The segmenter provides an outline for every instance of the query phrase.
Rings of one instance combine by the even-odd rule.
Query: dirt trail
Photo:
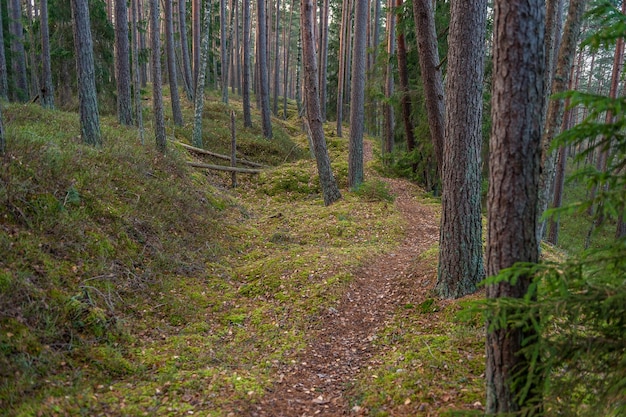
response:
[[[390,322],[397,307],[409,303],[419,302],[425,295],[426,289],[432,286],[433,276],[415,273],[414,268],[417,256],[432,246],[438,240],[438,222],[432,209],[417,202],[414,196],[415,187],[403,179],[387,179],[391,189],[396,198],[395,205],[406,221],[405,239],[395,251],[374,259],[355,273],[355,279],[344,295],[337,308],[327,312],[321,319],[321,324],[312,330],[311,341],[296,363],[281,370],[279,382],[257,403],[250,407],[248,414],[252,416],[326,416],[361,415],[360,409],[351,407],[344,393],[352,381],[362,377],[368,372],[368,366],[374,366],[377,352],[373,342],[380,331]],[[366,143],[365,158],[371,158],[371,144]]]

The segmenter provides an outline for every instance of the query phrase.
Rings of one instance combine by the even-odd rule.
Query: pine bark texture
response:
[[[13,69],[13,78],[15,86],[15,90],[13,95],[14,100],[25,101],[28,94],[27,72],[26,65],[26,58],[24,46],[24,37],[22,21],[22,12],[20,0],[9,0],[9,11],[11,19],[9,26],[11,37],[11,46]]]
[[[130,60],[129,43],[128,16],[127,6],[125,0],[115,0],[115,29],[116,59],[115,64],[116,72],[117,94],[117,111],[118,121],[124,125],[132,125],[131,86]]]
[[[166,139],[165,124],[162,91],[162,80],[160,60],[160,54],[161,50],[160,43],[159,10],[159,0],[149,0],[150,4],[151,40],[152,75],[153,89],[153,105],[154,127],[156,146],[159,151],[165,152],[166,148]]]
[[[554,182],[556,153],[550,149],[553,139],[559,134],[565,109],[564,99],[551,99],[548,104],[548,108],[542,140],[542,154],[541,159],[542,167],[540,177],[538,208],[538,214],[540,218],[548,206]],[[560,44],[554,79],[551,85],[551,95],[566,91],[570,83],[571,74],[585,7],[586,0],[570,0],[567,18],[564,28],[562,40]],[[538,220],[537,239],[541,240],[546,232],[546,220]]]
[[[366,55],[366,38],[368,7],[367,1],[357,1],[355,7],[355,18],[354,41],[352,61],[352,71],[350,113],[350,127],[348,175],[348,186],[352,189],[359,186],[363,181],[363,145],[364,123],[364,101],[365,79]]]
[[[350,42],[350,31],[348,28],[349,16],[351,12],[351,0],[345,0],[342,5],[342,20],[340,32],[339,47],[339,63],[338,78],[337,101],[337,120],[336,127],[338,137],[342,137],[343,109],[343,105],[346,80],[346,60],[347,54],[346,52],[347,46]]]
[[[327,119],[327,94],[328,60],[328,48],[329,26],[329,0],[324,0],[321,8],[322,14],[320,17],[321,22],[320,29],[321,39],[319,58],[320,63],[319,70],[320,100],[322,120],[325,122]]]
[[[438,278],[436,288],[442,298],[458,298],[476,291],[477,285],[485,276],[482,247],[481,185],[482,100],[487,4],[487,0],[475,0],[471,2],[452,2],[448,41],[448,69],[446,78],[444,156],[442,168],[442,212],[440,234]]]
[[[221,81],[222,103],[228,103],[228,65],[227,60],[228,58],[226,34],[227,21],[226,20],[226,6],[227,0],[220,0],[220,45]]]
[[[262,121],[262,128],[264,137],[268,139],[272,139],[272,131],[270,109],[270,99],[267,52],[267,31],[266,10],[265,0],[257,0],[257,23],[258,43],[257,47],[258,51],[259,81],[260,100]]]
[[[54,109],[54,91],[52,77],[50,51],[49,26],[48,13],[48,4],[47,0],[41,0],[40,5],[40,20],[41,44],[42,79],[40,89],[40,96],[41,105],[45,108]],[[1,34],[0,37],[0,47],[3,55],[4,46]],[[4,57],[0,58],[0,67],[2,64]],[[0,81],[1,82],[6,82],[6,76]],[[3,88],[3,91],[6,91],[6,84]],[[6,63],[4,63],[4,67],[6,68]]]
[[[200,31],[201,25],[200,19],[201,15],[201,0],[192,0],[192,43],[193,65],[193,87],[195,91],[197,82],[200,64],[201,44],[201,35]]]
[[[413,0],[414,15],[418,45],[419,61],[423,84],[428,121],[437,165],[437,170],[440,176],[443,159],[444,119],[444,95],[437,41],[437,37],[434,18],[434,12],[431,0]]]
[[[198,148],[203,148],[202,127],[202,120],[204,104],[204,92],[209,54],[210,33],[209,29],[210,21],[210,7],[205,8],[203,35],[201,42],[201,55],[199,72],[194,95],[195,96],[194,117],[194,124],[192,136],[192,145]]]
[[[493,123],[490,142],[487,247],[487,275],[492,276],[518,262],[538,262],[538,244],[536,236],[538,183],[540,162],[541,121],[543,117],[545,59],[544,55],[545,5],[544,0],[495,0],[492,115]],[[528,360],[518,353],[525,338],[532,335],[517,329],[505,328],[494,330],[489,327],[491,323],[487,323],[486,362],[487,397],[486,414],[511,413],[518,411],[521,407],[511,384],[513,374],[519,372],[524,376],[529,365]],[[504,282],[487,286],[487,297],[524,297],[531,281],[529,277],[521,276],[515,284]],[[533,401],[531,396],[526,402]]]
[[[398,30],[397,41],[398,75],[401,92],[401,106],[403,123],[407,142],[407,151],[410,152],[416,147],[415,138],[413,130],[414,128],[411,118],[411,102],[409,86],[407,59],[407,53],[404,33]],[[396,7],[398,11],[398,26],[402,26],[403,14],[403,0],[396,0]]]
[[[164,0],[165,11],[166,53],[166,58],[168,70],[168,77],[170,88],[170,98],[174,123],[179,126],[182,126],[183,120],[177,81],[176,60],[174,48],[173,12],[172,0]]]
[[[145,135],[143,121],[143,113],[140,88],[141,82],[139,59],[139,37],[137,20],[139,0],[130,0],[131,6],[131,26],[133,77],[133,93],[135,120],[136,126],[138,127],[140,140],[142,146],[145,142]]]
[[[242,10],[243,30],[243,64],[242,87],[242,92],[244,123],[244,127],[252,127],[250,104],[250,70],[251,66],[250,59],[250,28],[251,24],[250,11],[250,0],[243,0]]]
[[[280,0],[277,0],[276,7],[275,27],[274,56],[273,89],[274,96],[273,97],[273,104],[272,110],[274,115],[278,116],[278,105],[279,87],[280,65],[280,46],[279,42],[280,34]]]
[[[329,156],[327,150],[323,127],[318,87],[317,60],[315,50],[313,27],[313,17],[316,10],[312,0],[301,0],[301,14],[302,48],[304,71],[304,84],[307,121],[311,132],[311,137],[318,170],[319,178],[325,205],[329,205],[341,198],[341,195],[331,169]]]
[[[78,87],[79,107],[82,141],[87,144],[98,146],[102,144],[98,108],[93,51],[93,43],[91,34],[88,2],[81,0],[71,0],[71,6],[74,24],[74,37]]]

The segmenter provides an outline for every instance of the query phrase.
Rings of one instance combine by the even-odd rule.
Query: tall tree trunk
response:
[[[339,50],[338,88],[337,89],[337,123],[336,128],[338,137],[342,137],[343,107],[343,97],[345,89],[346,43],[349,42],[348,25],[351,0],[347,0],[342,3],[342,20],[340,29]]]
[[[241,58],[241,42],[240,37],[241,17],[239,6],[239,0],[236,0],[234,5],[236,14],[235,18],[236,22],[235,29],[236,27],[235,46],[235,61],[236,71],[234,72],[235,76],[235,83],[237,90],[237,94],[241,96],[242,92],[241,90],[242,86],[241,79],[242,75]]]
[[[192,80],[191,64],[187,34],[186,15],[186,0],[178,0],[180,28],[180,33],[181,51],[183,67],[183,77],[186,93],[189,100],[193,100],[193,90],[195,86]]]
[[[127,6],[125,0],[115,0],[115,29],[116,57],[116,67],[117,99],[117,111],[118,121],[124,125],[132,125],[131,91],[130,68],[129,43],[128,18]]]
[[[141,24],[141,28],[139,31],[139,48],[142,53],[147,50],[146,35],[148,31],[148,20],[145,16],[144,5],[143,0],[137,0],[137,11]],[[141,87],[144,88],[146,87],[148,79],[148,65],[147,61],[141,61],[140,64],[140,75]]]
[[[138,22],[138,4],[139,0],[130,0],[131,6],[131,18],[132,26],[131,30],[132,48],[133,78],[133,86],[135,114],[135,121],[138,128],[140,141],[142,145],[145,143],[145,135],[143,121],[143,113],[140,88],[141,84],[140,68],[138,60],[139,60],[139,55]]]
[[[471,2],[451,2],[451,18],[448,39],[448,66],[446,79],[444,156],[442,170],[442,214],[441,218],[437,291],[443,298],[458,298],[476,291],[477,285],[485,276],[482,247],[481,180],[481,162],[483,82],[487,0],[475,0]]]
[[[398,46],[397,50],[398,68],[398,74],[400,85],[402,91],[401,100],[401,105],[403,121],[407,143],[407,151],[410,152],[415,148],[415,137],[413,131],[413,124],[411,118],[411,101],[409,92],[409,83],[407,61],[407,54],[405,41],[405,37],[403,31],[398,31],[397,42]],[[396,7],[398,11],[398,26],[404,27],[401,23],[404,18],[403,10],[403,0],[396,0]]]
[[[201,57],[198,78],[194,95],[195,97],[194,124],[192,138],[192,145],[201,149],[203,146],[202,129],[202,125],[204,102],[204,92],[206,75],[208,62],[209,48],[210,20],[211,16],[210,14],[211,8],[209,3],[205,9],[203,34],[201,42]],[[246,1],[250,0],[244,0],[244,6]]]
[[[179,126],[183,126],[183,120],[177,83],[176,62],[174,47],[173,13],[172,0],[164,0],[165,10],[165,24],[167,56],[168,76],[170,88],[170,98],[172,109],[174,123]]]
[[[246,127],[252,127],[250,107],[250,29],[251,20],[250,17],[250,0],[243,0],[242,8],[243,30],[243,71],[242,82],[244,125]]]
[[[226,28],[227,24],[226,11],[226,6],[227,0],[220,0],[220,45],[221,67],[221,76],[222,98],[222,103],[228,103],[228,74],[227,67],[228,69],[227,59],[228,55],[227,51]]]
[[[23,27],[21,21],[22,17],[21,4],[20,0],[10,0],[8,4],[10,5],[9,10],[11,20],[9,25],[11,37],[11,45],[13,69],[13,77],[15,88],[13,95],[13,100],[18,101],[26,101],[28,93],[28,87],[26,71],[26,59],[25,55]]]
[[[342,198],[331,169],[329,156],[327,151],[321,115],[318,86],[317,61],[315,51],[313,28],[313,16],[315,8],[312,0],[301,0],[301,23],[303,52],[306,113],[318,170],[319,178],[325,205],[329,205]]]
[[[34,4],[30,1],[25,2],[27,15],[28,27],[26,31],[28,34],[28,42],[29,46],[28,51],[28,58],[27,69],[30,73],[30,81],[29,85],[30,89],[30,96],[34,97],[38,94],[40,89],[39,80],[39,76],[37,68],[39,67],[37,53],[38,45],[36,45],[37,40],[35,36],[34,23],[34,14],[33,10]]]
[[[193,88],[195,92],[197,82],[199,69],[200,65],[200,53],[201,49],[200,40],[201,35],[200,31],[201,1],[199,0],[192,0],[192,43],[193,65]]]
[[[366,40],[367,18],[368,7],[366,1],[357,1],[355,8],[354,46],[352,59],[353,65],[351,88],[350,129],[350,133],[348,163],[348,184],[349,188],[353,189],[359,186],[363,181],[363,144],[364,122],[364,100],[365,78],[366,56]]]
[[[152,65],[153,97],[154,128],[156,145],[157,149],[164,153],[166,149],[166,137],[162,90],[162,81],[160,59],[161,50],[160,45],[159,4],[159,0],[149,0],[150,8],[151,51]],[[72,0],[76,2],[81,0]]]
[[[391,162],[391,155],[394,145],[394,114],[393,107],[390,101],[393,94],[394,80],[391,59],[394,53],[395,41],[395,16],[393,10],[394,0],[388,0],[387,15],[387,52],[388,56],[386,70],[386,78],[384,92],[386,100],[383,106],[383,117],[384,121],[383,138],[383,155],[387,155],[387,163]],[[377,0],[377,8],[381,8]]]
[[[493,123],[490,142],[487,245],[487,275],[492,276],[518,262],[538,262],[537,219],[537,200],[540,163],[541,121],[543,117],[545,59],[543,42],[545,26],[544,0],[495,0],[492,115]],[[530,360],[520,353],[523,341],[534,335],[532,323],[528,325],[530,330],[505,326],[493,329],[494,323],[488,322],[486,348],[487,414],[515,413],[525,406],[542,401],[536,389],[542,385],[539,381],[525,380],[530,366]],[[515,283],[503,282],[487,286],[487,297],[525,297],[532,277],[521,275]],[[515,387],[531,387],[522,405],[512,384],[513,375],[520,375]]]
[[[73,30],[75,47],[80,117],[82,141],[87,144],[96,146],[100,146],[102,143],[99,118],[95,76],[93,52],[93,43],[91,33],[89,11],[87,2],[80,0],[71,0],[71,4],[72,16],[74,24]]]
[[[269,90],[269,86],[267,58],[267,32],[266,9],[265,0],[257,0],[257,14],[258,52],[259,79],[261,112],[262,116],[262,126],[264,138],[272,139],[272,129],[270,115]]]
[[[327,119],[326,109],[327,111],[327,88],[328,66],[328,47],[329,25],[329,0],[324,0],[321,4],[320,27],[320,39],[321,41],[319,55],[319,60],[320,64],[319,69],[319,82],[320,100],[322,120],[325,122]]]
[[[54,91],[52,79],[49,32],[47,0],[40,0],[40,26],[42,51],[41,55],[42,67],[42,80],[40,90],[40,99],[41,105],[45,108],[54,109]],[[4,45],[0,44],[1,49],[4,50]],[[2,42],[1,35],[0,37],[0,42]],[[2,29],[0,24],[0,31]]]
[[[9,94],[8,83],[8,78],[6,58],[4,38],[3,29],[4,25],[3,20],[2,9],[0,6],[0,98],[7,99]]]
[[[280,0],[277,0],[276,12],[275,27],[275,44],[274,49],[275,53],[274,60],[275,58],[274,67],[274,81],[273,79],[274,86],[273,91],[274,89],[273,114],[278,116],[278,104],[279,88],[280,64],[279,66],[280,58],[279,48],[280,20]]]
[[[288,81],[290,57],[291,44],[292,36],[292,23],[294,11],[295,4],[295,0],[292,0],[291,2],[289,22],[286,32],[288,33],[287,38],[284,49],[285,55],[284,61],[283,76],[283,119],[287,119],[287,99]]]
[[[542,167],[540,177],[540,183],[538,203],[538,214],[540,218],[548,206],[554,180],[556,154],[550,150],[552,141],[558,133],[563,121],[564,105],[563,98],[549,101],[545,127],[542,139]],[[552,95],[566,90],[570,81],[573,63],[581,27],[586,0],[570,0],[568,14],[564,29],[563,38],[559,48],[557,64],[554,80],[552,84]],[[540,242],[545,233],[546,225],[545,220],[538,221],[537,238]]]
[[[441,172],[443,157],[444,119],[444,95],[437,41],[433,9],[431,0],[414,0],[413,2],[420,66],[424,90],[428,120],[437,166],[438,176],[441,177]]]

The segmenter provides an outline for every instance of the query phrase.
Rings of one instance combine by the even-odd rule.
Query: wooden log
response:
[[[184,148],[200,154],[211,156],[216,158],[225,160],[230,161],[232,157],[220,154],[213,152],[200,148],[195,147],[181,142],[175,141],[171,141],[174,143],[183,147]],[[256,167],[263,168],[268,166],[262,164],[250,161],[240,159],[237,161],[241,164]]]
[[[215,165],[189,161],[188,160],[187,164],[193,167],[214,170],[234,172],[244,173],[251,174],[257,174],[262,172],[262,169],[254,169],[235,167],[228,166],[222,165]]]

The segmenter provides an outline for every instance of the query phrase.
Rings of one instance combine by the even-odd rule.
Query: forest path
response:
[[[280,371],[280,380],[260,401],[250,406],[248,416],[326,416],[361,415],[367,411],[351,405],[345,394],[353,382],[366,376],[368,371],[379,365],[377,358],[380,350],[373,342],[377,336],[392,320],[399,307],[408,304],[417,304],[426,298],[427,290],[435,285],[431,268],[420,268],[416,261],[420,254],[432,247],[438,240],[439,223],[434,209],[416,200],[416,186],[403,179],[385,179],[395,197],[395,206],[406,222],[404,240],[394,251],[375,258],[354,272],[355,278],[343,296],[337,308],[326,312],[319,325],[310,330],[309,344],[299,356],[298,360]],[[365,142],[365,161],[372,158],[371,143]]]

